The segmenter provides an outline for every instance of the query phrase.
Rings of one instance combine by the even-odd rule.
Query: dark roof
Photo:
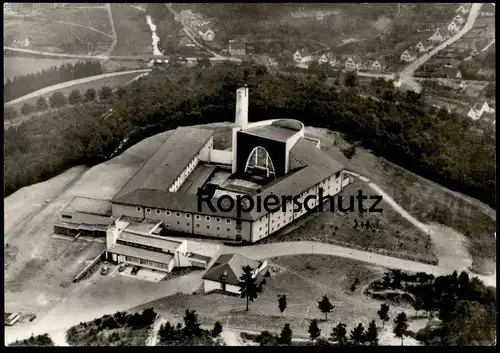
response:
[[[443,73],[444,72],[446,76],[456,78],[458,73],[460,70],[456,68],[452,67],[448,67],[446,65],[443,69]]]
[[[224,254],[219,256],[212,266],[210,267],[202,278],[208,280],[238,286],[240,282],[239,278],[243,275],[242,267],[249,266],[254,270],[261,266],[261,262],[245,257],[239,254]]]
[[[111,202],[108,200],[102,200],[82,197],[76,196],[64,208],[61,212],[66,213],[72,213],[76,212],[104,216],[111,216],[112,212],[111,207]]]
[[[290,151],[290,173],[277,179],[271,183],[259,194],[263,201],[266,196],[273,194],[279,196],[294,196],[316,185],[325,179],[344,169],[342,165],[309,142],[304,138],[300,138]],[[205,202],[201,203],[201,210],[198,210],[198,196],[194,194],[182,194],[160,190],[144,188],[139,188],[126,194],[115,198],[114,203],[147,207],[184,212],[197,213],[236,219],[238,215],[235,207],[230,211],[220,211],[217,207],[217,199],[212,197],[211,201],[215,209],[214,213]],[[240,218],[247,220],[256,220],[268,213],[263,207],[259,212],[255,206],[251,211],[242,213]],[[255,198],[256,194],[251,196]]]
[[[298,132],[291,129],[270,125],[267,126],[262,126],[243,130],[241,133],[254,135],[257,136],[282,142],[284,142]]]
[[[246,43],[239,41],[229,41],[229,45],[232,51],[233,50],[245,50],[246,46]]]
[[[483,3],[482,8],[481,6],[480,12],[488,12],[495,13],[495,9],[496,7],[492,5],[494,4],[488,3]]]
[[[140,188],[162,190],[167,190],[175,181],[175,180],[214,133],[214,130],[209,130],[187,127],[178,127],[163,144],[122,189],[114,198],[119,198],[132,191]]]

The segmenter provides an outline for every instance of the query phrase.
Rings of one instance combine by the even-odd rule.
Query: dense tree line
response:
[[[58,68],[54,66],[48,69],[41,70],[36,73],[20,76],[15,76],[12,80],[8,78],[4,86],[4,100],[9,101],[46,87],[68,81],[87,77],[97,75],[104,73],[104,69],[102,66],[100,61],[88,60],[76,62],[75,64],[68,63],[62,65]]]
[[[54,344],[52,340],[47,333],[42,335],[34,336],[32,335],[30,338],[22,340],[18,340],[14,342],[9,344],[9,346],[54,346]]]
[[[196,345],[202,345],[206,346],[221,345],[217,339],[223,330],[222,325],[216,321],[212,330],[205,330],[200,327],[201,325],[198,321],[198,316],[194,310],[186,309],[185,314],[183,318],[184,324],[179,323],[175,326],[168,322],[160,327],[158,332],[160,339],[160,344],[172,346],[183,346],[187,345],[191,346]]]
[[[396,91],[387,83],[380,82],[376,90],[376,99],[359,97],[359,87],[340,89],[323,84],[315,77],[288,75],[271,76],[259,68],[244,67],[228,63],[211,68],[180,69],[160,71],[134,82],[125,88],[121,99],[112,99],[107,102],[92,103],[84,108],[77,106],[50,113],[22,125],[16,130],[10,129],[5,132],[5,191],[7,195],[21,187],[46,179],[75,164],[96,164],[106,159],[128,135],[128,146],[148,136],[182,125],[191,125],[234,120],[235,92],[239,86],[246,83],[251,87],[249,114],[251,120],[270,119],[275,117],[300,119],[307,125],[323,127],[342,132],[351,140],[359,141],[361,145],[406,168],[451,188],[478,198],[495,207],[495,136],[491,130],[479,135],[471,131],[472,120],[426,106],[421,95]],[[112,107],[114,112],[102,120],[103,113]]]

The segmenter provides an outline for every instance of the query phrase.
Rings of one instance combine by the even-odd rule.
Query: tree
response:
[[[195,310],[190,311],[186,309],[184,317],[184,323],[183,334],[188,337],[190,337],[194,336],[198,337],[201,335],[202,331],[200,328],[200,324],[198,321],[198,317],[195,311]]]
[[[64,106],[68,103],[67,102],[66,98],[62,92],[56,92],[52,94],[53,95],[49,98],[50,106],[53,108],[59,108]]]
[[[9,120],[17,116],[17,112],[14,108],[10,107],[5,107],[4,110],[4,120]]]
[[[356,73],[355,72],[351,72],[347,74],[345,78],[344,83],[346,86],[351,88],[359,86],[359,81]]]
[[[385,321],[386,323],[390,319],[388,314],[389,310],[389,305],[383,303],[377,313],[379,317],[383,324],[383,328],[385,324]]]
[[[82,97],[80,93],[80,91],[75,89],[76,90],[72,90],[68,97],[68,103],[72,105],[80,103],[82,101]]]
[[[47,109],[48,107],[47,101],[46,101],[45,97],[39,97],[36,102],[36,110],[38,111],[42,111]]]
[[[338,345],[343,346],[347,345],[347,334],[346,325],[340,322],[337,326],[332,329],[332,334],[331,332],[330,338],[332,341],[337,342]]]
[[[118,89],[117,87],[116,94],[119,99],[121,99],[125,96],[126,92],[125,88],[120,86]]]
[[[287,300],[286,295],[280,295],[278,299],[278,305],[280,312],[281,316],[287,306]]]
[[[309,72],[312,73],[316,73],[319,68],[320,67],[318,62],[314,61],[313,62],[312,61],[308,67]]]
[[[321,312],[325,314],[325,321],[327,321],[328,320],[327,316],[334,308],[334,307],[330,302],[327,296],[325,295],[324,295],[321,301],[318,302],[318,307]]]
[[[313,341],[319,337],[321,333],[321,331],[319,327],[316,319],[313,319],[310,324],[309,327],[308,332],[312,341]]]
[[[161,326],[159,331],[159,335],[162,341],[166,341],[166,342],[170,341],[174,339],[174,334],[175,328],[169,323],[171,322],[167,322],[167,323]]]
[[[374,320],[373,319],[370,323],[365,336],[366,342],[373,346],[377,346],[378,344],[378,330]]]
[[[221,334],[223,329],[222,326],[219,321],[216,321],[213,328],[211,332],[212,337],[217,337]]]
[[[91,88],[88,88],[84,95],[84,101],[87,102],[95,100],[96,94],[96,93],[95,89]]]
[[[247,265],[247,266],[242,267],[243,273],[241,277],[239,278],[240,282],[239,287],[240,285],[240,292],[241,298],[246,298],[246,311],[250,310],[249,309],[249,301],[253,301],[256,299],[259,292],[259,289],[256,283],[256,279],[253,276],[254,269]]]
[[[31,113],[35,111],[35,107],[31,104],[30,103],[26,103],[22,106],[21,111],[22,114],[27,114]]]
[[[279,338],[278,341],[279,344],[283,344],[290,345],[292,341],[292,334],[293,334],[289,323],[285,324],[282,330]]]
[[[103,85],[99,91],[99,99],[101,100],[105,100],[111,97],[112,96],[112,92],[111,88],[105,85],[104,86]]]
[[[484,90],[484,93],[485,97],[492,99],[493,98],[496,96],[496,84],[494,83],[488,83]]]
[[[260,335],[257,337],[256,342],[260,343],[261,346],[269,346],[276,345],[277,341],[278,341],[277,337],[268,331],[262,331]]]
[[[403,346],[403,340],[407,333],[407,330],[409,326],[407,322],[407,318],[406,313],[402,312],[400,313],[399,313],[394,321],[395,326],[394,327],[393,331],[396,337],[401,339],[401,343]]]
[[[355,345],[363,345],[365,341],[365,330],[361,322],[353,330],[351,330],[350,339]]]

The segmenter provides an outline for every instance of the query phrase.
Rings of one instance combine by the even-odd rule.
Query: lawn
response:
[[[107,10],[104,8],[61,8],[59,9],[51,9],[53,10],[43,12],[41,18],[56,21],[60,21],[87,26],[103,32],[112,35],[112,31]]]
[[[22,106],[27,103],[35,105],[37,100],[40,96],[44,97],[48,100],[53,93],[57,92],[61,92],[67,97],[71,91],[77,89],[83,95],[87,89],[93,88],[97,91],[103,86],[107,86],[113,88],[123,86],[136,77],[141,74],[135,73],[131,73],[108,78],[101,79],[72,86],[50,92],[13,105],[10,105],[14,108],[19,112]]]
[[[153,54],[152,44],[151,31],[146,21],[146,14],[124,3],[112,3],[111,5],[117,38],[117,44],[111,55],[116,56],[122,56],[146,54]]]
[[[7,45],[12,45],[14,40],[24,40],[29,37],[29,44],[28,49],[57,53],[74,54],[96,55],[109,48],[113,39],[106,35],[87,28],[39,19],[27,19],[23,21],[17,21],[11,25],[5,28],[4,36],[4,40]]]
[[[370,320],[378,318],[376,313],[381,303],[362,294],[365,286],[383,275],[384,269],[372,267],[356,261],[330,256],[301,255],[270,259],[273,274],[268,278],[262,294],[250,306],[250,312],[245,312],[245,300],[236,296],[231,296],[220,294],[198,295],[179,294],[163,298],[132,309],[135,311],[150,307],[173,322],[181,321],[186,308],[196,311],[202,324],[211,325],[218,319],[224,327],[239,328],[261,331],[266,330],[278,333],[285,323],[290,323],[295,337],[306,337],[310,320],[318,319],[324,335],[329,335],[333,325],[343,322],[350,328],[362,321],[365,328]],[[335,307],[329,317],[328,323],[324,321],[324,315],[317,309],[317,302],[326,294]],[[281,316],[278,308],[277,296],[287,294],[287,308]],[[354,292],[350,289],[357,277],[360,284]],[[409,308],[391,306],[391,310],[404,310]]]

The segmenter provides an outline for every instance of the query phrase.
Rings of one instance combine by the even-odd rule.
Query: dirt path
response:
[[[160,316],[156,319],[156,320],[146,341],[145,345],[148,346],[156,346],[158,342],[158,333],[160,329],[161,326],[167,322],[167,321],[164,317]]]
[[[93,27],[88,26],[79,24],[62,21],[54,20],[53,20],[50,22],[57,23],[66,24],[66,25],[78,27],[86,28],[88,29],[104,35],[108,37],[113,38],[113,36],[109,34],[99,30]]]
[[[109,2],[108,4],[107,2],[106,7],[108,14],[110,25],[111,25],[113,42],[112,43],[109,49],[102,53],[101,55],[109,57],[116,46],[117,42],[117,36],[116,29],[114,23],[111,7]]]

